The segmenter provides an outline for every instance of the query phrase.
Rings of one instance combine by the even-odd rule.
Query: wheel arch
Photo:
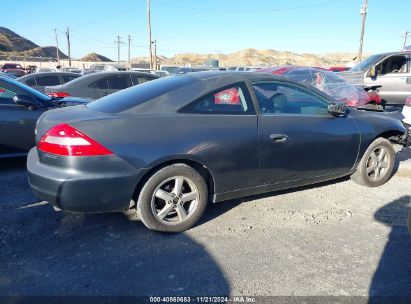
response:
[[[191,167],[199,173],[204,179],[207,185],[209,196],[209,198],[212,198],[215,191],[215,180],[213,175],[210,169],[200,161],[189,158],[179,157],[175,157],[177,158],[168,159],[157,162],[151,166],[151,167],[142,177],[136,186],[133,195],[133,201],[137,202],[140,192],[144,185],[151,176],[156,172],[161,169],[174,164],[183,164],[187,165]]]

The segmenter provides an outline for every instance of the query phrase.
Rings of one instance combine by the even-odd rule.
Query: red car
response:
[[[349,106],[354,107],[361,107],[382,110],[381,98],[378,95],[375,88],[367,88],[368,91],[361,87],[353,85],[334,73],[333,72],[322,69],[306,67],[292,66],[278,66],[269,68],[261,69],[257,72],[265,72],[284,76],[311,85],[333,97],[337,100],[344,103]]]
[[[11,74],[17,77],[23,76],[26,74],[24,69],[23,68],[20,64],[12,63],[6,63],[1,67],[1,71],[6,73]]]

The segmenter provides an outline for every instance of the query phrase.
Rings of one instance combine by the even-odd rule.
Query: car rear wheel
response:
[[[395,152],[391,143],[386,138],[377,138],[367,149],[357,167],[356,172],[352,174],[351,179],[361,185],[372,187],[377,187],[387,182],[390,178],[392,174],[395,162]]]
[[[137,214],[142,221],[149,229],[164,232],[182,232],[192,227],[200,218],[204,212],[208,199],[207,185],[201,175],[194,169],[184,164],[175,164],[161,169],[155,173],[147,180],[140,193],[137,204]]]

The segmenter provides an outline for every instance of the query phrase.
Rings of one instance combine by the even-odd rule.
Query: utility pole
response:
[[[156,44],[156,39],[154,39],[154,68],[155,70],[159,69],[157,67],[157,59]]]
[[[411,32],[407,31],[403,33],[404,39],[403,47],[404,49],[407,45],[407,39],[408,37],[411,33]]]
[[[362,26],[360,38],[360,46],[358,56],[358,61],[361,62],[362,60],[363,42],[365,27],[366,16],[368,11],[368,0],[364,0],[364,2],[360,10],[360,14],[362,17]]]
[[[69,29],[67,26],[66,36],[67,38],[68,52],[69,66],[71,66],[71,54],[70,39],[70,34]]]
[[[131,35],[128,35],[128,63],[130,70],[131,68],[131,58],[130,54],[131,42]]]
[[[123,37],[117,36],[117,40],[113,42],[117,43],[118,49],[118,64],[120,64],[120,44],[124,44],[124,42],[121,42],[121,38]]]
[[[152,48],[151,31],[150,11],[150,0],[147,0],[147,10],[148,26],[148,30],[149,48],[149,53],[150,69],[154,68],[153,67],[153,63]]]
[[[58,40],[57,29],[54,29],[55,34],[56,46],[56,56],[58,64],[59,66],[60,64],[59,49]]]

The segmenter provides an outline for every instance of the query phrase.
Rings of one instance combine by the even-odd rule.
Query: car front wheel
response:
[[[390,178],[392,174],[395,162],[395,152],[391,143],[386,138],[378,138],[374,141],[373,141],[366,151],[357,167],[356,172],[355,171],[350,178],[359,184],[370,187],[377,187],[386,183]]]
[[[192,227],[200,218],[204,212],[208,199],[208,195],[207,186],[202,176],[194,169],[184,164],[174,164],[158,170],[147,180],[140,193],[137,204],[137,214],[142,221],[149,229],[164,232],[182,232]]]

